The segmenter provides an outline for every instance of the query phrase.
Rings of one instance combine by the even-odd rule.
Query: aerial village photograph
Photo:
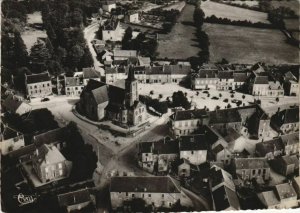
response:
[[[155,212],[192,212],[238,210],[289,209],[297,211],[300,205],[299,148],[299,58],[300,36],[299,23],[300,9],[298,0],[137,0],[1,0],[1,132],[0,136],[1,166],[1,213],[64,213]]]

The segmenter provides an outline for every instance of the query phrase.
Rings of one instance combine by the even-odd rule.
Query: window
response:
[[[135,196],[135,194],[132,194],[132,198],[136,197]]]
[[[164,194],[162,194],[162,198],[164,198]]]
[[[256,171],[257,170],[252,170],[252,175],[255,175]]]
[[[58,166],[59,169],[62,169],[62,163],[59,163]]]
[[[126,196],[128,196],[128,192],[126,192]]]
[[[151,196],[151,194],[148,194],[149,199]]]
[[[194,153],[194,151],[191,151],[192,156]]]

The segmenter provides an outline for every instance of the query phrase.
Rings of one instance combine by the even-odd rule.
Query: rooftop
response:
[[[96,78],[100,78],[101,76],[100,72],[97,71],[93,68],[85,68],[81,69],[83,70],[83,78],[85,79]]]
[[[43,146],[38,147],[34,153],[33,160],[39,164],[55,164],[60,162],[65,161],[65,158],[58,149],[54,146],[46,144],[41,145]]]
[[[129,192],[162,193],[180,193],[180,189],[177,183],[171,177],[167,176],[156,176],[150,177],[146,176],[142,177],[122,176],[124,177],[112,177],[111,180],[110,188],[110,192]]]
[[[239,210],[240,208],[240,206],[238,198],[235,192],[229,188],[225,186],[223,186],[212,192],[212,194],[215,204],[217,212],[218,211],[225,210],[230,207],[235,208],[233,209]]]
[[[51,80],[50,76],[48,72],[46,72],[37,74],[26,75],[27,83],[28,84],[30,84],[42,82],[49,81]]]
[[[137,51],[135,50],[114,50],[113,53],[114,57],[137,57]]]
[[[297,196],[297,195],[292,185],[288,183],[284,183],[282,184],[277,185],[276,184],[275,189],[278,195],[280,200],[286,199]]]
[[[80,81],[80,78],[76,77],[66,77],[65,79],[65,83],[66,87],[80,86],[84,83]]]
[[[269,168],[269,166],[267,160],[268,159],[262,158],[235,158],[234,161],[235,166],[237,170],[242,169],[252,169],[265,168]]]
[[[210,122],[211,124],[224,123],[241,122],[242,120],[239,112],[237,108],[229,108],[231,109],[226,109],[218,110],[210,112],[209,111]]]
[[[87,188],[85,189],[80,189],[75,191],[67,192],[69,193],[60,194],[57,196],[58,198],[59,205],[63,207],[70,206],[87,202],[91,202],[91,198],[89,190]]]
[[[207,117],[208,115],[207,111],[204,109],[195,109],[193,110],[187,110],[177,111],[170,116],[171,119],[176,121],[185,120],[198,119],[203,117]]]
[[[199,134],[197,135],[181,136],[179,139],[179,143],[180,151],[201,150],[207,150],[208,148],[207,142],[208,138],[203,134]]]

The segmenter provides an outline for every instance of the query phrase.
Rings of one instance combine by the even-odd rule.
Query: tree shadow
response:
[[[180,23],[187,26],[191,26],[195,27],[194,23],[190,21],[183,21]]]

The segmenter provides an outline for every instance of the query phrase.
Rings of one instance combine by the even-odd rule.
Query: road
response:
[[[96,30],[97,32],[99,28],[99,23],[97,22],[93,22],[91,25],[87,26],[84,30],[84,38],[86,39],[88,46],[93,58],[94,62],[94,68],[101,73],[101,76],[105,76],[105,72],[103,68],[103,64],[100,63],[97,59],[97,54],[94,49],[91,42],[95,37]]]

